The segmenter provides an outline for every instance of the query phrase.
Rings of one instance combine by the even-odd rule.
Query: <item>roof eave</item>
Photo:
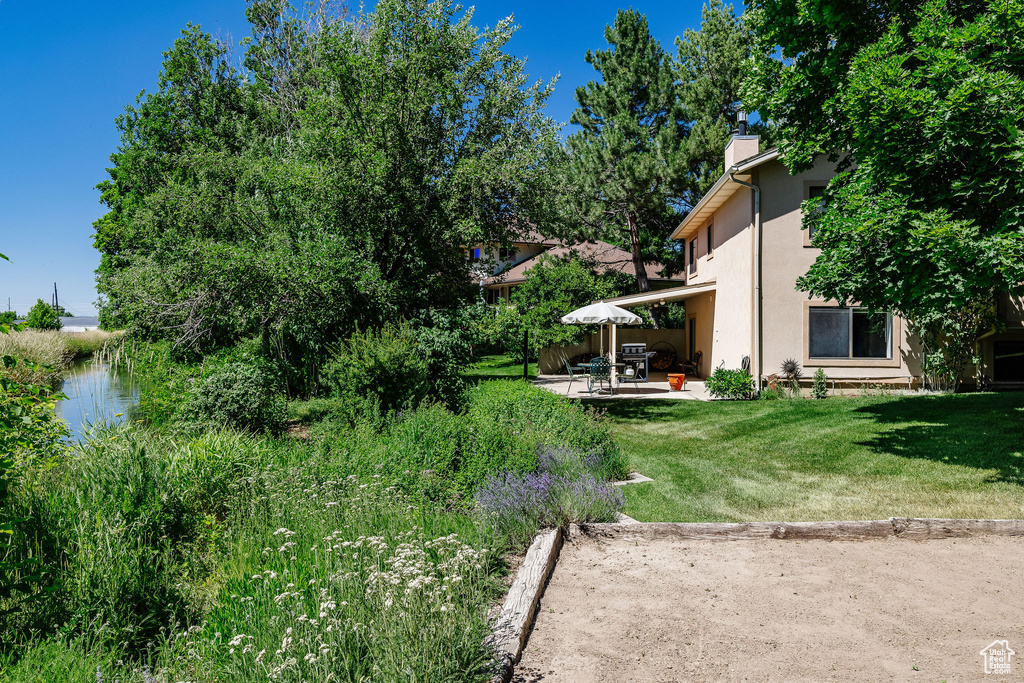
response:
[[[777,147],[762,153],[738,162],[726,170],[723,174],[687,215],[671,235],[670,239],[683,239],[693,232],[699,222],[704,218],[704,209],[730,182],[730,175],[747,172],[764,163],[775,159],[780,155]]]

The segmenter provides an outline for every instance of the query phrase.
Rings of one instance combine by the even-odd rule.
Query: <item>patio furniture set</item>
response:
[[[582,362],[572,365],[567,358],[563,361],[570,379],[567,395],[571,390],[572,382],[577,379],[587,381],[587,393],[592,394],[606,392],[614,395],[615,379],[620,384],[629,383],[634,385],[635,390],[639,393],[638,383],[649,383],[649,370],[652,365],[652,359],[659,354],[654,351],[646,351],[646,344],[624,344],[618,356],[621,362],[612,363],[606,356],[599,356],[588,362]],[[694,357],[681,363],[682,373],[668,373],[668,380],[673,391],[685,391],[686,373],[696,374],[701,354],[697,352]]]

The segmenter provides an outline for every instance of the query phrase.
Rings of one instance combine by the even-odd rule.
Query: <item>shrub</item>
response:
[[[426,398],[431,387],[430,364],[420,352],[415,331],[406,322],[399,326],[388,324],[378,330],[359,332],[339,344],[322,372],[321,379],[333,396],[356,396],[375,399],[385,412],[415,406]]]
[[[29,328],[39,330],[58,330],[62,328],[63,324],[56,310],[39,298],[36,303],[30,310],[26,320],[26,323]]]
[[[266,363],[251,357],[246,361],[229,362],[218,366],[199,381],[181,408],[177,419],[183,425],[190,428],[227,428],[257,433],[279,434],[283,431],[287,417],[287,409],[281,386]]]
[[[608,483],[591,468],[593,460],[569,449],[544,449],[538,460],[538,468],[532,472],[505,471],[488,476],[476,492],[476,501],[479,509],[514,546],[527,545],[539,528],[564,526],[570,523],[595,522],[612,522],[625,506],[625,499],[621,489]]]
[[[472,360],[472,348],[468,320],[460,321],[457,313],[449,311],[432,311],[430,325],[419,327],[416,331],[417,352],[424,358],[427,364],[429,395],[454,409],[458,407],[461,402],[466,383],[462,373]]]
[[[484,382],[467,392],[464,412],[456,413],[436,404],[392,413],[385,419],[369,408],[354,421],[336,415],[320,402],[309,410],[329,414],[328,419],[310,428],[310,439],[319,451],[339,464],[346,473],[362,476],[376,475],[410,494],[448,506],[465,507],[484,478],[499,471],[530,472],[537,468],[539,455],[559,448],[583,454],[591,471],[601,479],[623,478],[628,471],[626,457],[612,440],[607,426],[591,411],[554,394],[520,381]]]
[[[612,439],[609,427],[599,420],[596,413],[576,403],[524,382],[508,380],[481,383],[467,392],[466,414],[469,421],[471,458],[464,467],[464,480],[476,486],[486,475],[502,470],[530,471],[535,469],[541,446],[563,447],[587,454],[605,463],[603,473],[608,477],[623,478],[628,472],[626,459]]]
[[[705,380],[705,387],[712,397],[723,399],[745,399],[750,397],[754,390],[753,378],[747,371],[740,369],[732,369],[718,368]]]
[[[828,395],[827,377],[823,368],[819,367],[814,374],[811,395],[815,399],[825,399]]]

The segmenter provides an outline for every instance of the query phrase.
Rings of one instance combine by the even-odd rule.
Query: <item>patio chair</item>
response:
[[[699,377],[698,369],[702,355],[702,351],[697,351],[693,353],[691,360],[685,360],[680,363],[680,368],[683,373],[697,377]]]
[[[574,366],[569,363],[568,359],[563,359],[564,363],[570,379],[569,385],[567,389],[567,396],[571,390],[572,383],[575,378],[576,380],[577,374],[583,374],[583,368],[578,366]]]
[[[614,390],[612,382],[612,368],[607,358],[603,357],[598,357],[592,360],[588,380],[588,387],[589,393],[594,394],[594,386],[603,383],[607,383],[609,392],[613,394]]]
[[[639,394],[638,384],[642,382],[646,383],[648,381],[647,377],[634,369],[632,373],[628,371],[633,368],[627,368],[627,372],[627,373],[617,375],[618,381],[621,383],[631,383],[634,385],[635,393]]]

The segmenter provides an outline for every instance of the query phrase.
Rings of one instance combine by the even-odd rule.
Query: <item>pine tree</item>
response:
[[[723,151],[737,124],[737,114],[743,107],[740,101],[740,93],[753,40],[752,33],[741,17],[735,16],[732,5],[724,5],[722,0],[713,0],[702,9],[702,22],[698,31],[688,29],[676,40],[677,56],[675,67],[680,99],[686,124],[686,136],[684,145],[687,173],[684,182],[682,201],[688,207],[695,205],[724,172]],[[761,135],[762,148],[771,144],[772,129],[758,121],[751,126],[750,133]]]
[[[592,81],[576,90],[578,106],[570,121],[583,129],[567,138],[567,146],[571,157],[569,165],[576,187],[571,201],[578,214],[595,235],[627,243],[631,251],[639,292],[649,291],[645,250],[645,231],[663,235],[676,221],[670,206],[674,197],[678,196],[677,187],[682,170],[678,102],[671,61],[659,42],[651,37],[645,16],[634,10],[619,10],[613,26],[605,27],[605,37],[610,47],[606,50],[588,51],[585,58],[601,75],[601,81]]]

